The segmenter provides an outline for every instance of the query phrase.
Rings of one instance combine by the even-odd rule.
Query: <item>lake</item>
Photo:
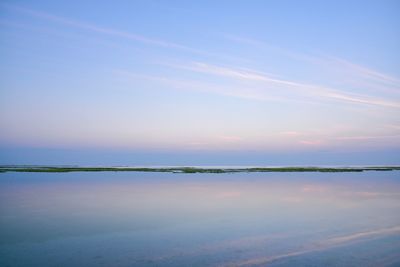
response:
[[[372,172],[356,173],[240,173],[204,174],[119,172],[27,173],[0,173],[0,266],[267,266],[400,266],[400,171]]]

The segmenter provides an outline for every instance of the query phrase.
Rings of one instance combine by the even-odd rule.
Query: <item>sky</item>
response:
[[[4,1],[0,5],[0,164],[72,164],[225,165],[400,164],[400,3],[396,1],[144,1]]]

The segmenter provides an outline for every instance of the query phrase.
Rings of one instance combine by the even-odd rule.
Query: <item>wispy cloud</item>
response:
[[[376,91],[389,92],[398,95],[400,94],[400,79],[389,74],[378,71],[369,67],[346,60],[342,58],[323,54],[315,55],[307,54],[295,51],[291,51],[285,48],[277,46],[258,40],[246,37],[233,35],[229,34],[225,34],[224,37],[231,41],[247,45],[252,46],[256,49],[267,50],[281,55],[313,66],[319,68],[322,72],[321,67],[331,76],[331,79],[335,79],[342,82],[347,83],[347,86],[352,86],[359,87],[359,90],[365,91],[367,89]]]
[[[305,145],[312,146],[317,146],[322,144],[322,141],[320,140],[302,140],[298,143]]]
[[[222,36],[226,39],[241,44],[253,46],[255,48],[263,50],[269,50],[279,54],[284,55],[297,60],[308,61],[312,62],[315,61],[315,57],[302,53],[291,51],[283,47],[264,42],[264,41],[259,40],[252,38],[241,36],[240,36],[233,34],[223,34]]]
[[[183,65],[173,64],[165,64],[166,66],[198,72],[222,76],[238,79],[256,81],[265,81],[284,84],[287,85],[291,85],[295,86],[300,84],[298,84],[284,80],[276,79],[277,76],[270,73],[267,73],[246,68],[234,68],[215,65],[209,64],[202,62],[193,62],[190,64]]]
[[[320,103],[320,99],[329,99],[338,102],[378,106],[396,108],[400,108],[400,103],[390,100],[375,96],[351,93],[329,87],[286,79],[278,78],[279,76],[273,74],[246,68],[235,68],[201,62],[193,62],[189,64],[182,64],[168,65],[171,67],[223,77],[225,77],[255,83],[244,86],[236,86],[234,90],[219,90],[212,89],[207,91],[217,91],[225,95],[262,100],[293,100],[297,97],[302,97],[305,99],[299,101],[311,101],[310,98],[314,97],[321,98],[313,101]],[[3,6],[32,16],[79,29],[126,39],[145,44],[160,47],[175,49],[188,52],[205,55],[210,55],[210,53],[173,42],[152,38],[137,34],[112,28],[100,26],[68,18],[58,16],[35,10],[13,5],[4,4]],[[293,52],[280,48],[276,48],[281,52],[305,61],[320,62],[324,62],[336,68],[341,69],[345,68],[355,75],[367,79],[378,82],[383,86],[397,92],[400,87],[400,80],[389,75],[337,58],[318,58]],[[258,40],[230,35],[224,36],[233,41],[244,43],[255,46],[272,47]],[[213,87],[220,87],[219,83]],[[177,85],[176,81],[172,82]]]
[[[392,76],[372,69],[358,64],[353,63],[349,61],[336,57],[329,57],[325,60],[332,64],[336,64],[335,68],[336,67],[342,69],[344,68],[351,72],[351,74],[373,81],[379,82],[383,84],[386,84],[398,89],[397,93],[400,93],[400,79]]]
[[[3,4],[4,7],[20,12],[27,14],[31,16],[49,21],[60,24],[89,31],[126,39],[146,44],[160,47],[171,48],[181,50],[198,54],[204,54],[209,55],[209,53],[183,45],[173,42],[152,38],[137,34],[112,28],[100,26],[93,24],[69,18],[58,16],[35,10],[18,6],[6,4]]]
[[[400,108],[400,103],[394,102],[376,97],[344,92],[340,90],[313,84],[309,84],[291,80],[277,78],[269,74],[254,70],[228,67],[209,64],[201,62],[193,62],[189,64],[165,64],[168,66],[175,68],[181,69],[223,77],[229,77],[238,80],[243,80],[251,82],[255,82],[252,87],[261,89],[261,92],[265,95],[271,95],[272,91],[276,94],[276,92],[284,93],[283,90],[284,90],[292,95],[299,94],[306,97],[316,97],[334,100],[341,102],[379,106],[396,108]]]
[[[135,80],[142,79],[151,82],[161,83],[173,88],[185,91],[196,91],[217,94],[219,95],[233,97],[247,99],[249,100],[282,102],[286,100],[279,97],[263,94],[257,89],[250,86],[230,86],[214,84],[207,82],[200,81],[196,80],[190,80],[176,79],[169,77],[160,76],[154,75],[145,75],[134,73],[124,70],[114,70],[113,73],[130,78],[135,81]]]
[[[285,131],[280,133],[285,136],[295,137],[303,135],[302,134],[301,132],[293,131]]]

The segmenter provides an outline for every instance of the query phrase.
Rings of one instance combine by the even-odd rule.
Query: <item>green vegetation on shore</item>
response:
[[[162,172],[185,173],[226,173],[249,172],[352,172],[375,171],[387,171],[400,170],[400,166],[390,167],[391,166],[379,167],[260,167],[238,168],[211,168],[189,167],[168,167],[154,168],[132,167],[65,167],[43,166],[0,166],[0,172],[102,172],[106,171],[121,172],[125,171],[144,172]]]

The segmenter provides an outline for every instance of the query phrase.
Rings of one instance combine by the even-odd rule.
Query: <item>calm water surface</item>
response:
[[[400,171],[387,172],[339,173],[276,173],[188,174],[119,172],[45,173],[0,173],[0,266],[267,266],[400,266]]]

